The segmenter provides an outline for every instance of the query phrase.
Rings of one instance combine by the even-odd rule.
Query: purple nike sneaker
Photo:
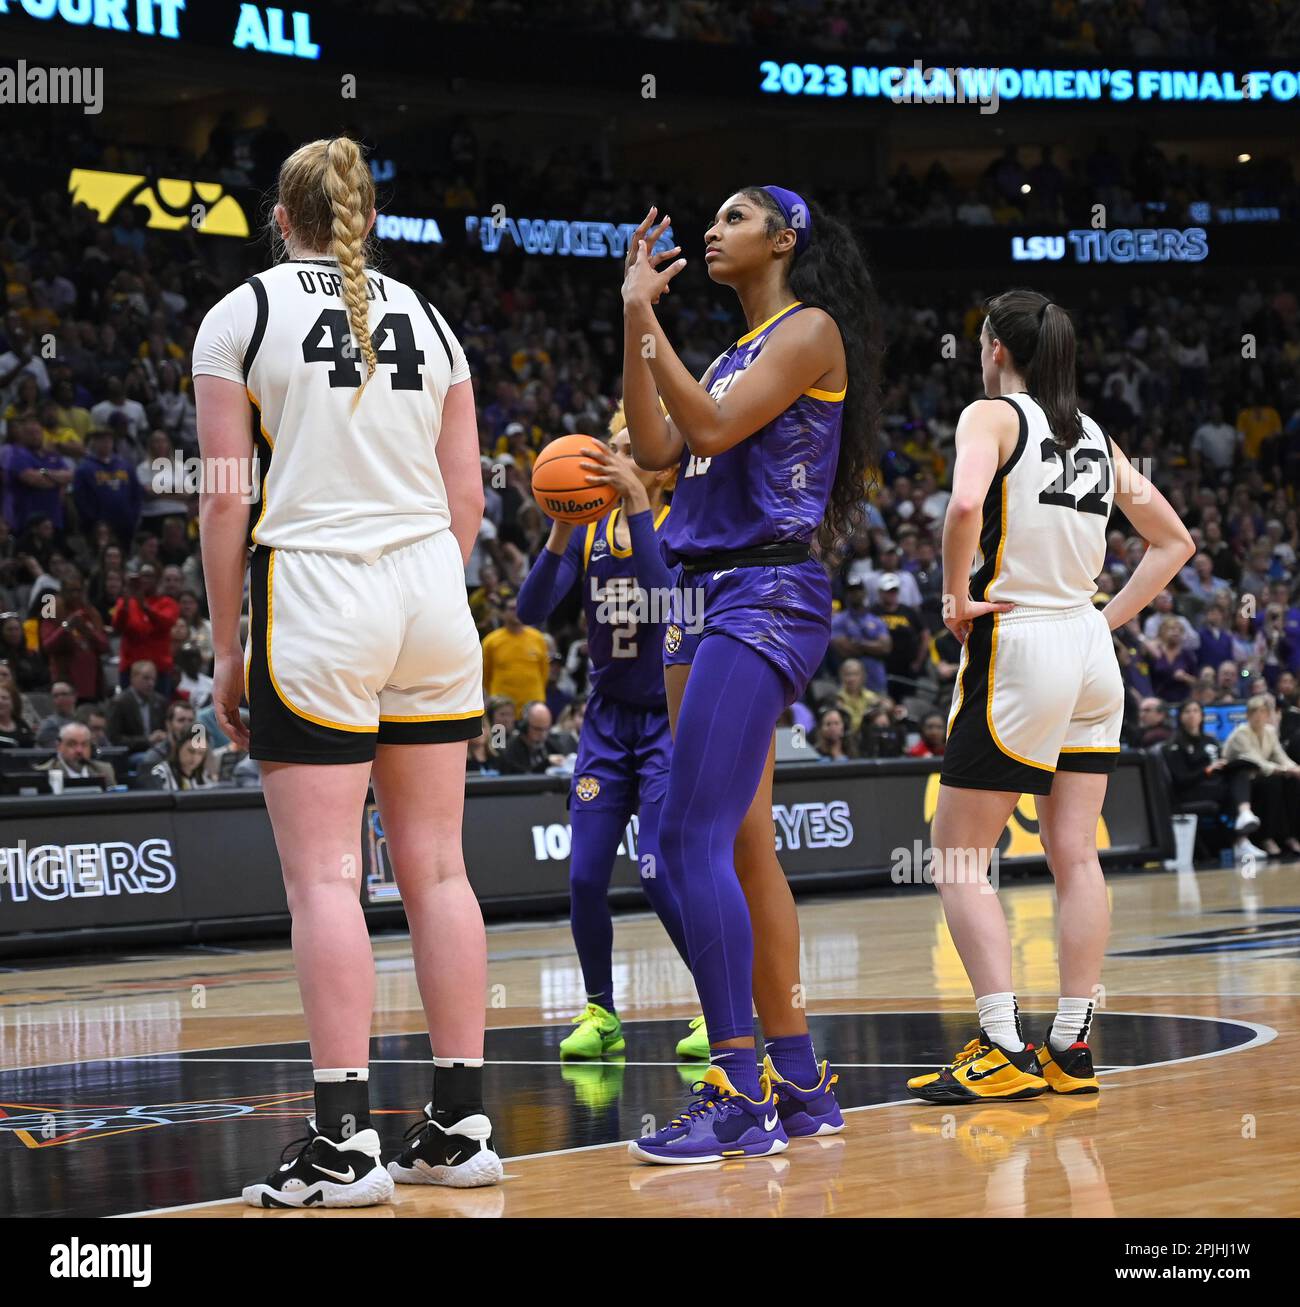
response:
[[[770,1057],[765,1057],[763,1062],[764,1076],[777,1092],[779,1116],[788,1138],[821,1136],[838,1133],[844,1129],[844,1120],[832,1088],[838,1082],[838,1075],[831,1072],[828,1062],[822,1061],[820,1078],[812,1088],[804,1089],[781,1077],[772,1064]]]
[[[786,1150],[788,1137],[781,1123],[776,1096],[766,1075],[760,1078],[761,1101],[755,1101],[737,1091],[720,1068],[711,1066],[693,1087],[698,1095],[681,1114],[656,1134],[629,1143],[629,1153],[642,1161],[667,1165],[702,1163],[769,1156]]]

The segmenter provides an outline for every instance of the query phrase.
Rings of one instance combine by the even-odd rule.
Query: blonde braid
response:
[[[369,302],[364,259],[364,241],[369,213],[363,203],[363,194],[370,180],[356,143],[348,137],[337,137],[328,143],[328,164],[322,182],[332,210],[331,236],[344,282],[344,298],[351,328],[367,368],[367,374],[352,401],[354,411],[367,383],[379,365],[368,325]]]

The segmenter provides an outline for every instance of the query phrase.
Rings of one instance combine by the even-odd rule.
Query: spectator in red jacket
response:
[[[126,579],[127,593],[116,602],[112,614],[112,627],[121,634],[119,657],[119,685],[124,688],[129,680],[129,670],[134,662],[150,661],[157,669],[157,690],[164,698],[169,697],[173,673],[171,631],[179,615],[179,604],[174,598],[157,593],[158,569],[146,562],[136,572],[129,572]]]
[[[942,713],[933,711],[926,714],[921,723],[921,739],[907,750],[907,756],[916,757],[942,756],[945,750],[946,740],[946,719]]]
[[[79,572],[71,571],[64,578],[53,617],[40,622],[40,647],[48,659],[52,680],[68,682],[73,686],[77,703],[97,702],[104,697],[102,657],[109,652],[110,642],[99,612],[87,601],[83,579]]]

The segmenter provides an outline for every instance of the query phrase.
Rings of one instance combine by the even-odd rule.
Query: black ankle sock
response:
[[[448,1124],[469,1115],[482,1112],[482,1066],[451,1060],[449,1066],[435,1063],[432,1099],[433,1116],[442,1124]]]
[[[316,1130],[333,1142],[341,1142],[370,1127],[368,1092],[368,1081],[347,1080],[340,1082],[317,1082],[314,1086]]]

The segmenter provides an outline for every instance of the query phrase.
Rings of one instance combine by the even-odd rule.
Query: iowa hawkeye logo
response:
[[[1039,834],[1039,824],[1035,796],[1025,793],[1017,803],[999,840],[998,848],[1002,857],[1046,856]],[[936,772],[928,777],[923,802],[923,818],[927,826],[932,822],[937,807],[940,784],[940,773]],[[1096,837],[1097,850],[1110,849],[1109,831],[1104,817],[1099,816]]]
[[[175,231],[190,227],[202,234],[249,237],[249,226],[243,210],[233,197],[225,194],[222,183],[159,178],[151,182],[147,176],[74,168],[69,175],[68,189],[73,204],[85,204],[97,214],[101,223],[108,223],[124,205],[139,206],[148,212],[148,228]]]

